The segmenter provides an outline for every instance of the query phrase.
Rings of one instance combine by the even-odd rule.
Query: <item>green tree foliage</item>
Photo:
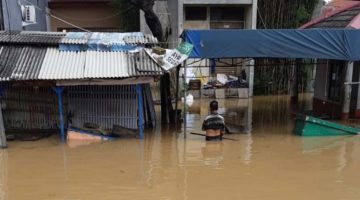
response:
[[[297,28],[310,20],[313,12],[319,0],[258,0],[258,29],[286,29]],[[256,61],[254,87],[254,94],[258,95],[275,94],[285,94],[289,92],[290,88],[290,83],[293,77],[292,68],[294,65],[294,60],[274,59],[260,59]],[[307,84],[312,77],[312,73],[313,65],[311,60],[304,60],[303,63],[298,72],[299,82],[299,91],[303,91],[307,88]]]
[[[269,29],[292,28],[297,28],[303,24],[311,19],[311,16],[319,0],[258,0],[258,29],[265,28]]]
[[[138,9],[132,5],[130,0],[113,0],[113,3],[114,5],[117,9],[120,14],[119,15],[120,24],[121,28],[124,32],[132,32],[139,31],[140,29],[139,9]]]

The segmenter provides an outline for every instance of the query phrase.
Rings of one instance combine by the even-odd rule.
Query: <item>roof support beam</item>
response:
[[[53,88],[58,98],[58,106],[59,116],[60,126],[60,130],[61,142],[65,142],[65,126],[63,116],[63,111],[62,98],[62,94],[64,90],[64,87],[57,86]]]
[[[143,99],[142,90],[142,86],[143,85],[140,84],[136,85],[136,89],[138,102],[138,124],[140,139],[143,139],[144,137],[144,128],[143,111]]]
[[[5,148],[7,147],[7,143],[5,131],[3,116],[2,108],[1,107],[1,103],[0,106],[0,150],[1,148]],[[3,98],[3,90],[4,90],[2,86],[0,88],[0,98]]]

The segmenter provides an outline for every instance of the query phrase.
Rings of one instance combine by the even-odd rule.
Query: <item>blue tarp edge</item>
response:
[[[295,29],[278,29],[274,30],[185,30],[182,35],[183,40],[194,45],[194,48],[189,57],[190,58],[244,58],[293,58],[332,59],[354,61],[360,60],[360,30],[346,29],[309,29],[305,30]]]

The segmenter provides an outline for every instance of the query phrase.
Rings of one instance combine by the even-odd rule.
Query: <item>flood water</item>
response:
[[[57,136],[35,142],[9,142],[7,150],[0,150],[0,200],[37,199],[71,200],[106,199],[161,199],[165,200],[178,199],[190,200],[205,199],[236,199],[305,200],[360,199],[360,136],[338,137],[313,137],[305,138],[292,135],[294,109],[290,105],[287,96],[267,96],[244,100],[234,99],[219,101],[220,111],[225,117],[231,131],[239,133],[226,136],[239,141],[206,142],[203,137],[189,134],[185,140],[181,130],[177,131],[167,127],[160,127],[148,133],[144,140],[128,139],[86,145],[72,144],[60,144]],[[188,132],[199,132],[202,120],[208,112],[208,100],[196,101],[188,110]],[[303,110],[311,108],[311,97],[305,96],[299,108]]]

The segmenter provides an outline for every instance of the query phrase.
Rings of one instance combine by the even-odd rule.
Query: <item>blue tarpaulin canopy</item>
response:
[[[360,60],[360,30],[344,29],[310,29],[306,30],[294,29],[280,29],[275,30],[185,30],[182,35],[183,40],[194,45],[194,48],[189,57],[192,58],[206,58],[210,59],[219,58],[307,58],[332,59],[354,61]]]

